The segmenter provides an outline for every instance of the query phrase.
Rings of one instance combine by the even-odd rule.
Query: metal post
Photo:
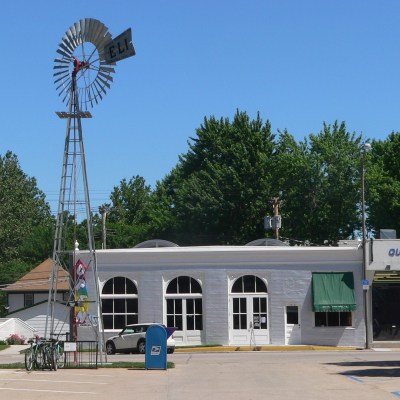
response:
[[[362,203],[362,253],[363,259],[362,263],[363,273],[363,280],[367,280],[367,254],[366,249],[367,243],[366,220],[365,188],[365,160],[366,152],[370,150],[372,146],[368,143],[364,143],[364,147],[361,162],[361,181]],[[365,326],[365,348],[368,349],[370,348],[369,321],[368,293],[368,289],[363,289],[364,314]]]

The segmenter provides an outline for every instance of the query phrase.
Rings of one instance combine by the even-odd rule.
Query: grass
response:
[[[143,362],[131,362],[127,361],[129,362],[114,362],[101,365],[102,364],[98,364],[98,368],[115,368],[138,369],[145,369],[145,363]],[[25,369],[25,364],[20,362],[16,363],[4,364],[0,364],[0,369]],[[175,364],[172,362],[167,362],[167,369],[175,368]],[[71,369],[76,367],[72,366],[71,367],[67,367],[67,369]]]

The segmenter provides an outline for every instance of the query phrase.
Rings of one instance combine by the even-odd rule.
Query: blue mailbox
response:
[[[165,328],[161,325],[153,325],[148,328],[146,335],[146,342],[145,361],[145,365],[146,369],[167,369],[167,332]]]

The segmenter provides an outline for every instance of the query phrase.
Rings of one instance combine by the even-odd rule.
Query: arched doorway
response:
[[[269,343],[268,316],[268,295],[266,283],[259,277],[252,275],[243,275],[235,280],[232,284],[230,295],[230,309],[231,313],[230,330],[230,340],[231,344],[246,345],[261,345]]]
[[[176,327],[177,329],[174,333],[174,339],[179,344],[201,344],[201,332],[203,329],[203,317],[202,294],[201,284],[194,278],[187,276],[180,276],[170,281],[166,289],[165,299],[166,303],[166,323],[168,327]]]

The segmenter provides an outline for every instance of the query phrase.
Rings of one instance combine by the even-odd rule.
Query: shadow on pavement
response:
[[[348,376],[359,377],[382,377],[395,378],[400,377],[400,361],[353,361],[349,362],[326,363],[325,365],[333,365],[341,367],[360,367],[360,369],[355,369],[347,370],[339,372],[339,374]]]

